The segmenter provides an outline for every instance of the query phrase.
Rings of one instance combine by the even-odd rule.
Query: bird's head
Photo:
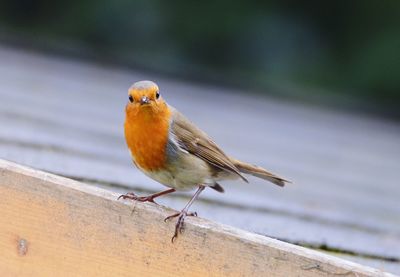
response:
[[[129,88],[128,95],[128,104],[126,105],[126,109],[127,113],[132,112],[136,114],[142,111],[146,111],[152,113],[157,112],[165,108],[166,108],[166,103],[162,98],[159,91],[157,84],[151,81],[140,81],[135,83]]]

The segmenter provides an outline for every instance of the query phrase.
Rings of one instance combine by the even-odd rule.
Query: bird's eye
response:
[[[156,93],[156,98],[157,100],[160,96],[160,94],[158,90]]]
[[[134,100],[132,96],[130,94],[129,96],[129,100],[132,104]]]

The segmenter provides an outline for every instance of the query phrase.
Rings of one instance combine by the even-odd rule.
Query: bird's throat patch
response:
[[[166,165],[166,146],[168,141],[169,131],[169,124],[171,115],[171,111],[166,105],[164,109],[155,111],[150,108],[143,109],[137,112],[127,113],[125,121],[125,136],[127,144],[131,152],[134,162],[143,170],[151,171],[163,169]]]

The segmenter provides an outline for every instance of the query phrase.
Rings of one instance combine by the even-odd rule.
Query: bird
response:
[[[178,191],[185,191],[196,190],[190,200],[182,210],[165,218],[165,221],[177,217],[174,234],[171,240],[173,242],[184,229],[184,221],[187,216],[197,216],[197,212],[188,212],[191,206],[205,188],[211,188],[218,192],[224,192],[224,188],[218,182],[225,180],[234,180],[239,179],[247,183],[248,181],[245,175],[251,175],[268,181],[282,188],[289,181],[270,172],[261,167],[240,161],[227,155],[208,135],[172,106],[168,104],[161,95],[158,85],[152,81],[145,80],[136,82],[128,89],[128,99],[125,109],[124,136],[134,165],[146,175],[170,189],[146,196],[138,196],[132,192],[121,195],[119,198],[143,202],[152,202],[157,204],[154,199],[161,196]]]

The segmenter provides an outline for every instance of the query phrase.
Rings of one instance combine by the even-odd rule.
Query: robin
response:
[[[249,174],[269,181],[276,185],[283,187],[288,181],[260,167],[240,161],[226,155],[208,135],[173,107],[167,104],[161,95],[157,84],[151,81],[140,81],[135,83],[129,88],[128,95],[129,100],[126,106],[126,115],[124,127],[126,143],[129,149],[133,163],[146,175],[169,188],[170,189],[146,196],[138,196],[133,193],[128,193],[119,197],[120,198],[144,202],[151,202],[155,203],[154,198],[178,191],[192,190],[198,188],[185,207],[179,212],[167,217],[164,221],[178,217],[172,242],[182,233],[185,216],[194,216],[198,214],[189,212],[190,207],[204,189],[208,187],[220,192],[225,191],[218,181],[240,179],[249,182],[243,174]]]

